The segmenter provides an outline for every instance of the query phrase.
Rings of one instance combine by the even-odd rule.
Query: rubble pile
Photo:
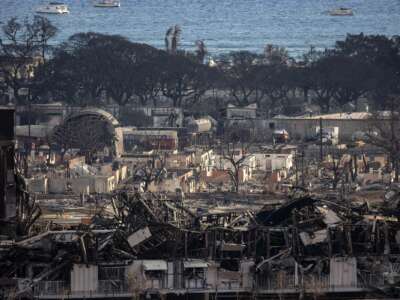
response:
[[[74,295],[72,286],[73,274],[81,266],[105,268],[109,271],[98,271],[96,276],[110,272],[107,268],[120,268],[123,275],[118,282],[106,288],[116,293],[145,293],[156,289],[128,283],[130,276],[147,273],[148,278],[158,278],[160,287],[155,290],[160,294],[168,285],[165,272],[171,269],[175,277],[188,282],[175,282],[170,288],[202,289],[205,293],[220,289],[227,291],[239,290],[243,293],[263,289],[267,294],[290,289],[289,293],[309,294],[318,291],[325,293],[345,287],[354,293],[398,296],[400,280],[400,224],[397,217],[387,214],[385,209],[372,211],[367,205],[354,205],[317,199],[306,195],[289,201],[276,208],[266,206],[258,211],[245,210],[220,213],[194,213],[180,198],[170,199],[155,194],[120,191],[112,197],[113,216],[97,214],[89,225],[83,225],[73,230],[48,231],[16,241],[2,241],[0,249],[1,278],[24,278],[24,284],[15,284],[15,295],[21,298],[37,295],[59,297],[61,290],[52,286],[57,282],[62,282],[63,293]],[[218,278],[213,278],[212,272],[217,272]],[[139,261],[142,268],[135,269]],[[202,283],[195,283],[200,277]],[[193,283],[201,286],[190,287]]]

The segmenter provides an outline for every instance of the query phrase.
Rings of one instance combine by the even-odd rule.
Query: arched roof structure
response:
[[[120,147],[116,144],[122,139],[122,134],[120,134],[120,125],[117,119],[111,114],[104,110],[96,108],[85,108],[66,117],[61,125],[55,128],[50,138],[50,143],[60,149],[78,149],[87,154],[93,154],[98,151],[100,151],[107,147],[116,155]]]

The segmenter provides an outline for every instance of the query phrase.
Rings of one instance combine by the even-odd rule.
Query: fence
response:
[[[69,285],[64,281],[42,281],[38,283],[38,284],[35,288],[35,294],[36,296],[43,295],[64,295],[69,293]]]
[[[294,275],[290,274],[286,274],[282,272],[278,272],[272,276],[266,276],[258,275],[256,278],[256,282],[255,284],[257,289],[273,290],[292,289],[296,288]]]
[[[255,285],[255,289],[261,289],[274,291],[285,290],[303,289],[308,290],[319,291],[326,291],[330,290],[334,288],[336,289],[340,288],[353,289],[366,288],[370,286],[369,284],[359,285],[361,284],[353,285],[350,284],[342,286],[331,286],[330,281],[329,275],[309,275],[307,274],[303,275],[299,274],[298,277],[297,282],[294,274],[287,274],[284,272],[278,272],[274,274],[264,275],[260,274],[256,276]],[[373,282],[378,279],[373,276],[367,279],[369,282]]]
[[[372,287],[381,287],[386,283],[383,274],[367,272],[359,272],[357,284],[351,284],[340,286],[331,286],[329,275],[303,275],[299,274],[297,281],[294,274],[288,274],[285,272],[277,272],[269,275],[263,274],[256,274],[253,283],[253,290],[266,290],[275,293],[282,293],[300,289],[324,292],[342,289],[347,291],[352,290],[368,289]],[[105,297],[109,296],[128,295],[133,294],[127,281],[123,280],[99,280],[97,289],[94,291],[79,291],[71,292],[69,283],[62,281],[43,281],[38,283],[34,290],[35,296],[57,296],[57,298],[68,298],[68,296],[80,296],[84,297],[101,296]],[[184,288],[190,290],[202,289],[206,290],[208,289],[213,290],[214,288],[208,286],[205,279],[200,278],[194,279],[182,278],[184,284]],[[147,289],[152,289],[157,290],[165,288],[165,282],[166,278],[148,278],[145,284],[141,288],[142,292]],[[221,280],[217,288],[218,289],[234,292],[243,289],[241,280],[235,281],[226,281]]]

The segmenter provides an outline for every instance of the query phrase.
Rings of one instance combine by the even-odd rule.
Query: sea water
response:
[[[231,51],[242,50],[261,52],[266,44],[276,44],[287,48],[292,56],[298,57],[312,46],[322,49],[333,46],[336,40],[343,39],[347,33],[383,34],[391,36],[400,34],[400,0],[121,0],[121,8],[95,8],[92,0],[63,0],[70,7],[70,15],[45,15],[60,29],[54,43],[62,42],[74,33],[91,31],[125,36],[135,42],[146,43],[160,48],[164,47],[164,36],[168,27],[177,24],[182,28],[180,47],[187,49],[193,49],[196,40],[204,40],[209,52],[214,55]],[[21,20],[26,17],[33,17],[37,6],[49,2],[38,0],[0,0],[0,22],[4,23],[11,17],[16,16]],[[330,16],[327,11],[341,7],[353,8],[354,16]]]

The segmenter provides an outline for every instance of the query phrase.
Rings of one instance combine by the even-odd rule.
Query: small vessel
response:
[[[94,4],[95,7],[100,7],[107,8],[120,7],[120,1],[118,0],[98,0],[100,1],[96,1]]]
[[[329,14],[332,16],[352,16],[353,14],[353,12],[351,8],[342,8],[344,7],[340,8],[329,11]]]
[[[59,14],[68,14],[69,12],[68,6],[66,4],[59,2],[51,2],[47,4],[40,6],[36,9],[36,13]]]

